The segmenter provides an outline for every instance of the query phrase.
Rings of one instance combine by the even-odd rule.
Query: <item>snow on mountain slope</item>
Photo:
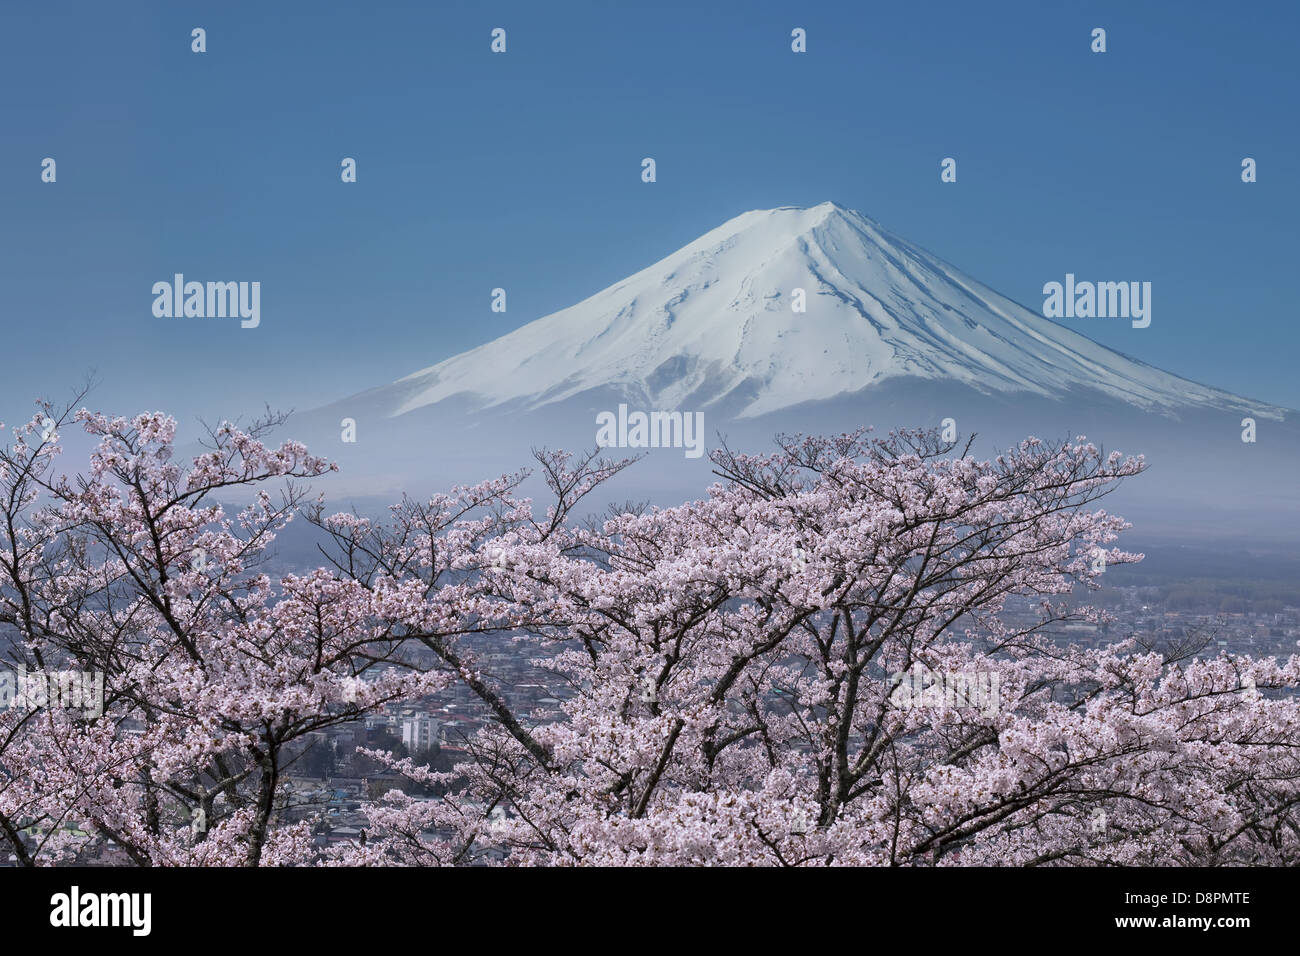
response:
[[[1169,414],[1190,407],[1236,410],[1279,419],[1285,412],[1185,380],[1108,349],[1009,300],[859,214],[829,202],[809,208],[784,207],[743,213],[651,266],[577,304],[371,393],[388,415],[398,415],[454,397],[480,409],[510,403],[533,409],[600,387],[610,387],[656,408],[704,408],[729,397],[740,400],[740,417],[755,417],[809,401],[829,399],[903,376],[960,383],[988,393],[1026,392],[1058,399],[1076,388],[1093,389],[1144,410]],[[806,313],[793,313],[791,297],[795,288],[806,290]]]

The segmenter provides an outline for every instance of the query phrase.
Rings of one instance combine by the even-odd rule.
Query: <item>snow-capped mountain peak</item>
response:
[[[828,202],[807,208],[785,207],[743,213],[647,268],[573,306],[537,320],[495,340],[406,377],[388,387],[387,414],[398,415],[454,397],[484,409],[508,403],[534,409],[598,388],[611,388],[656,408],[704,408],[726,399],[742,418],[759,416],[805,402],[830,399],[903,377],[954,382],[988,393],[1027,392],[1053,399],[1077,389],[1090,389],[1147,411],[1172,413],[1183,407],[1224,408],[1277,418],[1283,412],[1186,380],[1117,353],[1008,299],[854,211]]]

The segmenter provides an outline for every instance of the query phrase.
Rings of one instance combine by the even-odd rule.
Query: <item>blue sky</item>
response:
[[[1071,3],[480,3],[44,3],[0,11],[0,323],[0,420],[15,420],[36,395],[62,396],[90,367],[103,379],[94,403],[118,413],[160,407],[188,419],[318,405],[407,374],[586,297],[747,209],[838,200],[1033,309],[1041,307],[1043,283],[1064,277],[1153,282],[1153,322],[1147,330],[1096,320],[1071,325],[1108,345],[1179,374],[1272,403],[1300,407],[1293,277],[1297,274],[1298,139],[1295,4]],[[193,279],[262,281],[262,326],[246,331],[235,321],[154,318],[150,286],[178,271]],[[508,53],[489,53],[491,28],[507,29]],[[356,157],[359,182],[340,183],[339,161]],[[508,289],[509,312],[490,312],[490,289]],[[939,161],[957,158],[958,183],[940,183]],[[1243,156],[1259,161],[1258,183],[1239,181]],[[791,28],[807,29],[808,53],[790,53]],[[208,53],[190,52],[192,27],[207,29]],[[658,183],[640,182],[642,157],[657,159]],[[1107,29],[1108,53],[1090,52],[1090,30]],[[57,159],[58,183],[40,182],[40,160]]]

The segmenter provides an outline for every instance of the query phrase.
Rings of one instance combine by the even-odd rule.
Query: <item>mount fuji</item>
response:
[[[737,418],[757,417],[806,402],[836,398],[901,377],[960,383],[982,392],[1025,392],[1056,399],[1073,389],[1093,389],[1143,409],[1172,415],[1185,408],[1217,408],[1279,420],[1286,412],[1185,380],[1110,350],[1011,301],[857,213],[829,202],[809,208],[786,207],[743,213],[653,265],[571,307],[528,324],[489,343],[408,376],[370,395],[392,416],[458,397],[484,410],[511,403],[533,410],[603,386],[621,389],[630,401],[661,408],[727,406]],[[792,313],[793,289],[806,290],[806,312]]]
[[[1240,527],[1241,512],[1271,501],[1296,513],[1295,465],[1300,458],[1298,413],[1185,379],[1114,351],[1001,295],[857,212],[829,202],[807,208],[783,207],[739,215],[647,268],[581,301],[462,354],[295,419],[295,432],[356,475],[369,473],[372,487],[409,478],[468,480],[526,462],[529,445],[593,447],[596,414],[623,405],[641,410],[704,412],[708,431],[760,451],[777,431],[832,431],[873,424],[879,432],[902,426],[936,427],[950,417],[963,435],[977,431],[986,453],[1024,437],[1087,437],[1147,457],[1163,477],[1148,484],[1147,502],[1205,518],[1210,504],[1230,527]],[[656,449],[654,468],[633,491],[674,500],[703,491],[708,463],[691,469],[678,450]],[[357,423],[356,445],[339,442],[339,422],[346,417]],[[1256,421],[1257,442],[1241,441],[1244,418]]]

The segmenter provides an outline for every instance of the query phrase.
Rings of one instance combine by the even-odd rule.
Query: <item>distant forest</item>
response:
[[[1300,607],[1300,556],[1262,551],[1215,549],[1184,545],[1144,547],[1123,542],[1126,548],[1144,553],[1146,559],[1137,565],[1115,566],[1110,573],[1110,583],[1122,587],[1142,587],[1142,599],[1172,610],[1214,613],[1280,613],[1286,606]],[[1103,598],[1102,603],[1114,603]]]

